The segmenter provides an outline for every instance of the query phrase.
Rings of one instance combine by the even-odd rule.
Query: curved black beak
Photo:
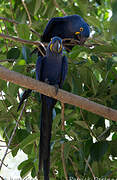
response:
[[[84,37],[80,34],[78,35],[77,36],[77,40],[79,41],[79,45],[83,45],[87,39],[88,38]]]
[[[81,37],[80,40],[80,45],[83,45],[85,42],[87,38],[85,37]]]

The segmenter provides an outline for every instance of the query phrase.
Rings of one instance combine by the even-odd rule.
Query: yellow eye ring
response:
[[[84,30],[81,26],[80,31],[82,32]]]

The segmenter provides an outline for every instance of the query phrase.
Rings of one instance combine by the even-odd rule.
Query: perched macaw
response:
[[[53,37],[48,46],[46,51],[46,55],[43,57],[39,56],[36,65],[36,79],[47,83],[51,85],[55,86],[56,90],[58,88],[62,88],[64,81],[66,77],[68,67],[67,58],[62,54],[63,50],[62,39],[58,37]],[[57,100],[54,99],[49,97],[42,94],[41,93],[41,98],[42,106],[41,115],[40,132],[40,136],[39,155],[39,172],[41,169],[43,164],[44,176],[44,180],[49,180],[50,157],[50,143],[51,137],[52,121],[52,115],[53,109],[57,101]],[[19,107],[18,105],[18,110],[23,102],[29,95],[32,92],[29,89],[25,91],[20,102]]]
[[[46,55],[47,56],[42,57],[40,56],[37,61],[36,66],[36,79],[47,83],[51,85],[53,85],[57,88],[62,88],[67,72],[68,65],[67,63],[67,59],[66,57],[62,55],[63,46],[62,43],[62,39],[58,37],[53,37],[49,44],[47,48]],[[52,115],[53,109],[55,105],[57,100],[54,99],[49,97],[42,94],[41,95],[42,108],[41,115],[40,135],[39,158],[39,170],[41,170],[43,164],[44,174],[44,180],[49,180],[49,176],[50,158],[50,142],[51,138],[52,120]]]

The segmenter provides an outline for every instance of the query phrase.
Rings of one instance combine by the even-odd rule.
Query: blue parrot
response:
[[[58,36],[63,39],[66,38],[72,38],[78,40],[79,40],[79,44],[82,45],[86,40],[89,37],[90,33],[90,28],[89,26],[84,20],[81,16],[77,15],[68,15],[70,16],[58,17],[52,18],[48,23],[41,38],[42,42],[49,42],[52,37],[57,36]]]
[[[63,56],[62,52],[63,50],[62,39],[56,36],[54,37],[53,37],[48,46],[46,51],[46,55],[43,57],[39,56],[36,65],[36,79],[40,81],[45,82],[51,85],[55,86],[56,90],[58,90],[58,88],[62,88],[63,84],[67,74],[68,65],[66,56]],[[41,94],[41,100],[42,104],[41,113],[40,134],[39,156],[39,173],[42,168],[43,165],[44,175],[44,180],[49,180],[50,159],[50,142],[51,138],[52,120],[53,109],[57,101],[57,100],[47,96]],[[32,90],[29,89],[25,91],[19,104],[18,109],[19,110],[23,102],[30,94]]]
[[[47,56],[42,57],[40,56],[37,61],[36,66],[36,79],[47,83],[51,85],[53,85],[57,88],[62,88],[63,84],[67,74],[68,65],[66,56],[63,56],[62,53],[63,47],[62,43],[62,39],[58,37],[53,37],[49,44],[47,48],[46,55]],[[44,180],[49,180],[50,157],[50,142],[51,138],[52,120],[52,115],[53,109],[57,101],[57,100],[54,99],[45,95],[41,94],[42,109],[41,114],[40,136],[39,155],[39,172],[41,169],[43,164],[44,176]]]
[[[44,31],[42,36],[41,37],[41,42],[50,42],[51,38],[55,36],[58,36],[63,39],[67,38],[71,38],[75,40],[78,40],[78,44],[81,45],[83,45],[89,36],[90,34],[90,28],[89,26],[84,20],[81,16],[77,15],[68,15],[70,16],[59,17],[55,17],[50,19],[50,20],[47,24]],[[71,45],[70,41],[66,40],[65,42],[63,42],[64,47],[68,52],[74,47],[73,42]],[[38,52],[38,56],[42,55],[41,51],[43,52],[44,55],[45,51],[43,47],[41,46],[39,46],[39,48],[34,49],[31,54],[36,53]],[[65,45],[66,42],[70,45]],[[40,51],[39,50],[40,48],[42,50]]]

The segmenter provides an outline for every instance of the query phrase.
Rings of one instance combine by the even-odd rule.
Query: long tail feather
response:
[[[53,99],[45,96],[43,94],[42,97],[42,108],[41,117],[40,134],[40,141],[39,158],[39,172],[41,169],[43,164],[44,176],[44,180],[49,180],[49,176],[50,162],[50,142],[51,138],[52,122],[52,114],[53,108],[56,102],[57,101]]]

